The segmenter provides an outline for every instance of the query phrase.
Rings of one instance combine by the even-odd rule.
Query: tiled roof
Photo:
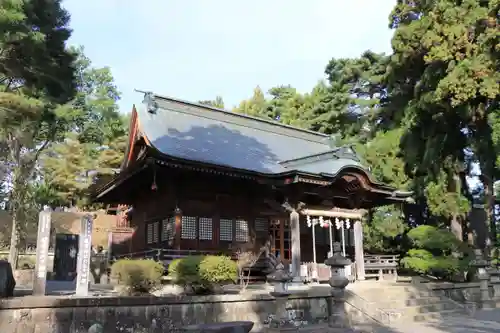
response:
[[[168,156],[267,174],[276,174],[292,171],[298,171],[317,174],[335,174],[345,167],[354,167],[363,168],[355,153],[349,148],[334,148],[330,137],[323,134],[295,128],[277,123],[172,98],[147,93],[143,104],[137,111],[141,131],[147,138],[153,147]]]

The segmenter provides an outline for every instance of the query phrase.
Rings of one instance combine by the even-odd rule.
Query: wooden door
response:
[[[288,219],[279,218],[270,220],[270,232],[273,239],[272,241],[271,248],[272,253],[284,263],[289,263],[291,258],[291,241],[289,221]]]

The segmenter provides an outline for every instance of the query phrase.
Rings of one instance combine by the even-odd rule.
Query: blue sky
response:
[[[255,0],[251,1],[219,0],[67,0],[62,3],[71,14],[74,32],[70,43],[82,45],[95,66],[111,66],[117,85],[122,93],[121,110],[128,113],[133,103],[141,103],[142,95],[135,93],[134,89],[148,90],[157,93],[194,101],[222,96],[229,107],[250,96],[257,85],[266,90],[279,84],[290,84],[301,91],[308,91],[319,80],[323,78],[323,71],[328,61],[333,57],[353,57],[368,49],[380,52],[390,52],[391,31],[387,28],[389,15],[395,0],[307,0]]]

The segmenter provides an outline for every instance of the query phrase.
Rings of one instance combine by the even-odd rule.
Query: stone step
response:
[[[422,321],[428,319],[438,319],[445,315],[456,314],[467,315],[466,310],[453,303],[436,303],[436,304],[420,306],[416,306],[394,309],[381,309],[380,311],[385,314],[389,314],[390,322],[413,321]]]
[[[412,298],[408,298],[404,297],[395,299],[387,298],[383,302],[378,301],[374,301],[369,304],[380,308],[401,308],[411,306],[417,306],[433,304],[442,302],[450,300],[444,296],[428,296],[430,297]]]
[[[382,299],[386,300],[409,299],[415,299],[433,297],[438,296],[442,296],[437,293],[433,291],[427,290],[415,290],[411,291],[399,290],[365,290],[361,291],[357,290],[354,292],[361,297],[368,301],[372,301],[376,302]]]
[[[448,318],[446,317],[464,316],[468,316],[464,310],[460,309],[456,309],[452,310],[445,310],[438,312],[431,312],[418,314],[413,316],[410,320],[414,321],[415,322],[428,322],[432,320],[442,320]]]
[[[438,303],[424,305],[409,306],[401,308],[404,316],[410,316],[427,313],[446,311],[453,310],[462,310],[463,308],[456,304],[451,302],[442,302]]]

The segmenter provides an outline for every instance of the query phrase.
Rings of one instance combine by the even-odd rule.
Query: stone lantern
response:
[[[272,282],[274,286],[274,290],[273,293],[286,294],[288,295],[288,283],[293,280],[293,276],[285,270],[284,264],[280,263],[276,267],[275,271],[267,276],[267,281]]]
[[[351,260],[343,256],[341,252],[341,246],[339,242],[335,242],[333,245],[333,255],[326,260],[324,264],[330,266],[331,276],[329,280],[329,283],[331,287],[331,296],[329,299],[330,310],[329,319],[329,327],[344,328],[347,324],[344,307],[345,297],[345,288],[350,283],[345,273],[346,272],[345,267],[351,264]]]
[[[490,297],[488,282],[490,277],[486,268],[489,266],[489,262],[483,258],[481,249],[474,249],[475,258],[470,262],[470,266],[477,269],[477,277],[480,283],[480,292],[481,308],[489,308],[493,307],[492,301]]]
[[[290,294],[288,290],[288,284],[293,280],[293,276],[285,270],[283,263],[279,263],[276,267],[275,271],[267,276],[268,281],[274,284],[274,290],[269,294],[275,298],[275,316],[270,320],[268,332],[277,332],[283,330],[292,330],[296,328],[291,320],[289,320],[286,308],[286,303]]]

